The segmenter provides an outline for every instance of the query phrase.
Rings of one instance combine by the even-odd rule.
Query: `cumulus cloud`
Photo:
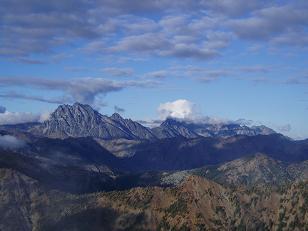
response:
[[[16,149],[24,147],[26,144],[25,142],[13,136],[9,135],[5,135],[1,136],[0,134],[0,147],[6,149]]]
[[[0,105],[0,114],[5,113],[6,112],[6,108],[5,107]]]
[[[187,122],[190,122],[202,124],[236,124],[250,126],[255,124],[255,122],[251,120],[243,119],[233,120],[216,117],[212,117],[201,114],[201,113],[196,104],[188,100],[184,99],[179,99],[174,101],[160,104],[157,110],[159,115],[159,120],[149,120],[141,121],[141,123],[152,127],[160,123],[167,118],[171,117],[179,120],[183,120]]]
[[[182,119],[191,119],[196,118],[199,114],[197,108],[195,104],[185,99],[179,99],[174,101],[170,102],[163,103],[159,105],[158,110],[159,115],[160,119],[165,119],[169,117],[177,118]]]

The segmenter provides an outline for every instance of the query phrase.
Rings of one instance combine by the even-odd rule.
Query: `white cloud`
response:
[[[177,118],[182,119],[193,119],[197,117],[198,117],[199,113],[198,112],[195,104],[185,99],[179,99],[172,102],[168,102],[160,104],[159,108],[158,106],[158,111],[160,119],[165,119],[169,117]]]
[[[50,114],[52,113],[49,112],[44,112],[40,114],[39,119],[38,121],[41,122],[43,122],[49,119],[50,118]]]
[[[4,136],[0,136],[0,147],[7,149],[11,149],[22,148],[26,143],[24,141],[20,140],[13,136],[9,135],[2,135]]]
[[[5,111],[4,113],[0,113],[0,125],[16,124],[32,122],[42,122],[48,119],[50,114],[49,112],[45,112],[41,114],[36,114],[28,112],[13,112]]]
[[[16,124],[30,122],[35,122],[39,120],[40,117],[41,116],[26,112],[11,112],[7,111],[4,113],[0,114],[0,123],[1,125],[6,124]]]

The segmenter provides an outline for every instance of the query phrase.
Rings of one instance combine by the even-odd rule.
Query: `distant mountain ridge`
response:
[[[180,120],[175,118],[168,118],[162,122],[160,126],[151,129],[141,124],[130,119],[123,119],[120,114],[115,113],[111,116],[103,115],[94,109],[89,105],[78,103],[71,105],[61,105],[50,115],[49,119],[41,123],[31,123],[12,125],[1,125],[0,130],[21,131],[30,133],[39,137],[60,138],[62,139],[70,137],[90,137],[108,140],[117,139],[140,140],[153,140],[180,137],[189,138],[187,139],[202,137],[229,137],[239,135],[253,136],[260,135],[269,135],[277,132],[265,126],[254,126],[250,127],[234,123],[228,123],[214,124]]]
[[[263,125],[259,126],[255,126],[249,127],[245,125],[241,125],[236,123],[232,123],[224,124],[225,123],[218,124],[200,123],[188,121],[180,120],[173,118],[167,118],[160,126],[152,129],[155,135],[159,138],[169,138],[178,136],[182,136],[188,138],[195,138],[199,136],[210,137],[228,137],[238,135],[254,136],[257,135],[268,135],[276,133],[275,131]]]

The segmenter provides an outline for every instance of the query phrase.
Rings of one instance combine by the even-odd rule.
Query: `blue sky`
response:
[[[221,0],[197,1],[183,0],[181,4],[168,0],[149,1],[71,0],[40,1],[34,0],[3,0],[0,7],[0,123],[40,120],[41,116],[55,109],[58,104],[80,102],[90,104],[105,114],[111,114],[115,111],[121,112],[124,116],[139,120],[153,120],[162,118],[158,107],[183,99],[187,104],[191,113],[223,120],[245,119],[257,124],[264,124],[296,139],[308,138],[308,48],[308,1],[271,1]],[[182,107],[173,110],[184,110]]]

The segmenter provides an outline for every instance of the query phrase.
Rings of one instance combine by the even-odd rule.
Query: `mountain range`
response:
[[[41,123],[36,123],[0,126],[0,129],[13,129],[22,130],[38,136],[54,138],[81,137],[92,137],[111,140],[120,138],[134,140],[151,140],[178,137],[192,138],[201,137],[228,137],[238,135],[245,135],[249,136],[274,134],[276,132],[265,126],[254,126],[250,127],[234,123],[222,123],[218,124],[198,123],[185,121],[174,118],[168,118],[159,125],[161,126],[150,129],[130,119],[124,119],[116,112],[110,117],[101,114],[88,105],[77,103],[71,105],[61,105],[50,115],[49,119]]]
[[[0,147],[0,230],[240,230],[308,230],[308,161],[308,140],[295,141],[264,126],[250,127],[233,123],[217,124],[196,123],[168,117],[159,127],[149,128],[129,119],[125,119],[116,113],[111,116],[102,115],[88,105],[76,103],[72,105],[60,105],[44,123],[32,123],[0,126],[0,137],[8,143]]]

